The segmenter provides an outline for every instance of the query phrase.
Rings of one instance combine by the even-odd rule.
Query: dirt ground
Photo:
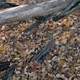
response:
[[[79,80],[80,78],[80,24],[80,16],[78,12],[77,13],[69,15],[69,16],[56,22],[52,21],[53,20],[47,21],[47,22],[40,25],[38,29],[33,29],[32,34],[28,35],[29,36],[23,35],[25,36],[21,35],[24,34],[26,29],[30,26],[31,22],[21,22],[20,24],[8,25],[4,25],[0,27],[0,61],[7,61],[12,60],[11,64],[16,64],[16,68],[15,73],[13,77],[13,80],[76,80],[74,79]],[[51,37],[54,39],[55,45],[56,43],[54,50],[53,48],[53,52],[50,52],[48,56],[46,57],[45,61],[41,64],[36,63],[36,61],[34,60],[29,61],[33,55],[37,53],[35,52],[42,49],[40,48],[47,44]],[[1,76],[5,75],[4,74],[4,72],[0,72]],[[53,36],[56,35],[55,37]]]
[[[79,80],[80,78],[80,13],[79,13],[80,11],[75,11],[77,12],[73,13],[70,15],[59,20],[60,21],[55,22],[51,20],[47,21],[47,22],[42,24],[37,28],[33,29],[31,34],[27,35],[25,34],[27,33],[26,31],[30,26],[32,22],[30,21],[21,22],[16,24],[8,25],[1,25],[0,28],[0,61],[10,61],[11,59],[10,65],[15,64],[16,64],[16,67],[15,72],[13,76],[10,80]],[[52,52],[49,52],[49,54],[46,58],[42,64],[37,63],[34,59],[31,59],[38,51],[42,49],[43,46],[47,46],[46,45],[51,38],[53,38],[55,46]],[[0,72],[0,78],[5,75],[6,70]],[[1,78],[0,80],[2,80]]]

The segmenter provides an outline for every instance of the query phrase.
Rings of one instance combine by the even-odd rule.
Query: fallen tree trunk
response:
[[[0,24],[2,24],[11,23],[16,21],[27,20],[38,17],[43,16],[51,15],[55,16],[59,14],[61,12],[67,7],[68,7],[69,3],[71,6],[71,2],[74,1],[76,2],[80,0],[75,0],[77,1],[73,0],[66,1],[64,0],[49,0],[51,1],[47,1],[39,4],[31,5],[23,5],[16,7],[8,9],[5,10],[0,12]],[[72,7],[75,7],[73,5],[72,3]]]

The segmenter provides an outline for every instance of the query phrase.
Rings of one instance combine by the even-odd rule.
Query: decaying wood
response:
[[[5,10],[0,12],[0,24],[11,23],[17,21],[25,20],[29,20],[29,19],[41,16],[44,16],[51,15],[51,14],[55,16],[57,15],[67,7],[68,7],[69,4],[72,5],[73,8],[74,6],[75,5],[73,4],[80,1],[79,0],[75,0],[77,1],[73,0],[65,1],[66,0],[49,0],[51,1],[47,1],[39,4],[29,5],[23,5],[16,7],[8,9]],[[72,3],[71,2],[73,1],[73,2],[75,3]]]

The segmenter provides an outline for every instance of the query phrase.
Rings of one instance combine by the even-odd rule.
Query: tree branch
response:
[[[16,7],[4,10],[0,12],[0,24],[11,23],[16,21],[27,20],[38,17],[42,16],[46,16],[51,15],[54,17],[57,15],[60,15],[57,17],[62,16],[66,16],[66,11],[68,14],[68,10],[69,11],[76,7],[77,5],[80,9],[80,5],[78,5],[80,2],[80,0],[70,0],[66,1],[62,0],[51,0],[49,1],[43,2],[38,4],[34,4],[33,6],[33,4],[29,5],[25,4],[27,5],[23,5]],[[62,13],[63,12],[65,13]]]
[[[4,10],[0,12],[0,24],[10,23],[13,22],[17,21],[26,20],[41,16],[54,15],[54,17],[57,13],[58,14],[65,9],[66,6],[67,8],[68,3],[69,5],[70,0],[69,1],[59,0],[49,0],[51,1],[47,1],[42,3],[31,5],[33,4],[29,5],[23,5],[16,7]]]

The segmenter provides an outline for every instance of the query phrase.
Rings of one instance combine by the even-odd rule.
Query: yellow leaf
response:
[[[2,46],[0,46],[0,53],[2,53],[4,51],[4,47]]]

